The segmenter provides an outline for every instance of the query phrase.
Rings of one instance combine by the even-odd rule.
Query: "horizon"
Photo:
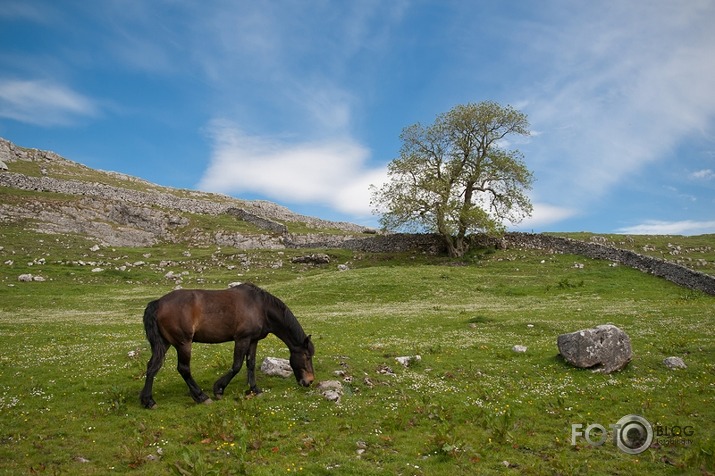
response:
[[[210,8],[182,1],[148,3],[111,1],[96,3],[8,0],[0,16],[0,136],[19,146],[49,151],[92,168],[131,175],[167,187],[225,194],[238,199],[271,201],[300,214],[377,228],[378,217],[371,213],[368,186],[385,180],[387,164],[399,155],[401,130],[415,123],[427,124],[456,105],[491,100],[524,111],[531,124],[531,136],[506,144],[523,152],[527,166],[534,174],[533,217],[507,230],[622,234],[695,235],[715,233],[715,32],[715,3],[704,1],[677,5],[667,1],[616,3],[551,0],[537,5],[518,2],[356,2],[348,4],[321,4],[221,2]]]

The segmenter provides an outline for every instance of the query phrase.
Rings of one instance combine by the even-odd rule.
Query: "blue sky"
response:
[[[225,193],[239,198],[272,200],[303,214],[375,226],[378,218],[371,214],[368,186],[385,180],[387,163],[399,155],[401,129],[417,122],[427,124],[457,104],[490,100],[515,107],[528,115],[532,134],[509,145],[519,149],[537,179],[530,195],[535,207],[533,217],[510,229],[529,231],[591,231],[601,233],[695,234],[715,232],[715,2],[656,0],[431,1],[367,0],[300,1],[68,0],[3,0],[0,9],[0,136],[22,146],[52,150],[67,158],[95,168],[136,175],[161,185]]]

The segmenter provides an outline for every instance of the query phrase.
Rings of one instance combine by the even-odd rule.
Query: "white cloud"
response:
[[[55,125],[68,125],[73,123],[77,117],[96,115],[98,111],[97,107],[92,100],[62,85],[48,81],[34,80],[0,80],[0,117],[4,117],[18,121],[42,126]]]
[[[257,194],[276,201],[300,203],[317,203],[330,206],[341,212],[364,216],[370,213],[368,185],[378,181],[385,173],[381,169],[368,167],[369,150],[349,138],[337,138],[319,141],[296,142],[285,138],[248,136],[233,124],[225,121],[215,121],[211,124],[210,132],[214,145],[210,164],[197,186],[200,189],[236,195]]]
[[[572,217],[578,214],[577,210],[570,208],[557,206],[541,202],[534,202],[532,216],[524,220],[513,228],[525,231],[536,228],[542,228],[559,222]]]
[[[712,93],[712,85],[715,81],[715,63],[711,59],[715,44],[715,31],[710,27],[714,13],[712,2],[691,2],[682,5],[669,2],[630,3],[620,2],[605,8],[595,3],[553,13],[553,22],[527,30],[530,57],[543,68],[537,83],[529,84],[527,112],[533,125],[543,134],[529,144],[529,156],[536,165],[539,180],[537,186],[542,194],[552,189],[552,200],[562,200],[585,208],[649,164],[662,159],[689,136],[707,131],[715,117],[715,97]]]
[[[711,180],[715,179],[715,172],[711,169],[703,169],[698,171],[697,171],[690,174],[690,178],[697,180]]]
[[[715,233],[715,221],[696,221],[692,220],[672,221],[648,220],[643,223],[618,229],[616,233],[631,234],[658,235],[689,235],[710,234]]]

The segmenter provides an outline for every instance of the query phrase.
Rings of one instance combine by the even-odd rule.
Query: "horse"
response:
[[[178,360],[177,370],[186,382],[193,400],[200,404],[212,402],[192,377],[190,368],[191,350],[192,343],[212,343],[235,342],[232,368],[214,383],[213,392],[216,399],[221,399],[227,386],[240,370],[245,357],[248,376],[248,386],[247,395],[261,393],[261,389],[256,385],[255,362],[258,341],[272,333],[284,342],[290,351],[290,365],[298,383],[304,387],[309,387],[314,379],[312,360],[315,351],[310,335],[306,335],[295,316],[282,301],[268,292],[252,284],[246,283],[224,290],[175,290],[147,304],[143,317],[144,327],[152,353],[147,365],[145,384],[140,394],[140,403],[150,409],[157,407],[152,395],[153,380],[163,364],[167,350],[172,346],[176,348]]]

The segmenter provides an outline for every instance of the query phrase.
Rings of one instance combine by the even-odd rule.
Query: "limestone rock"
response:
[[[290,377],[293,373],[289,360],[280,358],[272,357],[266,357],[263,361],[260,368],[261,372],[262,372],[268,375],[284,377],[285,378]]]
[[[336,380],[327,380],[319,383],[316,388],[321,394],[325,398],[338,404],[343,394],[343,388],[342,383]]]
[[[406,356],[396,357],[395,360],[399,363],[405,367],[408,367],[413,364],[421,361],[421,356],[419,355],[415,355],[413,356]]]
[[[326,254],[319,253],[309,254],[309,255],[294,257],[292,260],[293,263],[300,263],[317,265],[330,263],[330,257]]]
[[[609,373],[621,370],[632,360],[632,352],[630,338],[625,332],[613,325],[608,324],[598,326],[592,329],[586,329],[558,336],[557,342],[560,353],[568,363],[580,368],[591,368],[605,373]]]
[[[682,369],[687,368],[687,366],[683,360],[682,358],[678,357],[670,356],[672,357],[667,357],[663,362],[664,365],[671,369]]]

